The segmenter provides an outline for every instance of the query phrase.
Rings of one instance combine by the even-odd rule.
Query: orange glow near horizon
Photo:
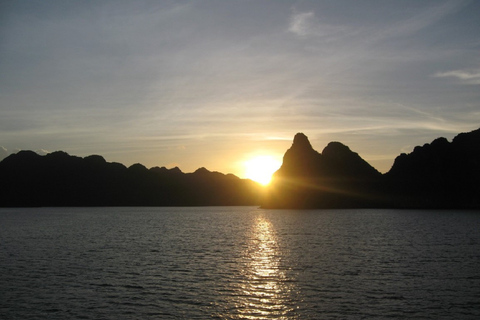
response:
[[[253,180],[263,185],[267,185],[271,180],[273,173],[281,167],[281,161],[272,156],[262,155],[260,156],[256,156],[244,162],[245,173],[245,177],[249,179]]]

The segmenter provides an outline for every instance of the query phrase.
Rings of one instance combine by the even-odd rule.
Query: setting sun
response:
[[[282,162],[271,156],[257,156],[244,162],[245,168],[245,174],[246,178],[253,180],[262,184],[267,185],[270,181],[273,174],[281,165]]]

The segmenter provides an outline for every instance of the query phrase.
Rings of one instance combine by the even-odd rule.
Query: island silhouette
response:
[[[127,167],[119,163],[110,163],[98,154],[82,158],[59,151],[42,156],[32,151],[23,151],[10,155],[0,162],[0,207],[60,206],[218,206],[259,205],[264,208],[413,208],[480,209],[480,129],[471,132],[458,134],[451,142],[444,138],[439,138],[422,146],[418,146],[409,154],[401,154],[395,160],[391,169],[385,175],[379,172],[348,147],[339,142],[330,142],[321,153],[314,150],[305,134],[297,133],[290,148],[285,153],[282,165],[274,174],[270,185],[266,188],[248,179],[241,179],[231,174],[224,174],[201,168],[192,173],[184,173],[178,168],[155,167],[148,169],[140,163]]]

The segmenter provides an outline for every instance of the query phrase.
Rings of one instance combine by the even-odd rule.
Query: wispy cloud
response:
[[[50,153],[50,152],[44,149],[39,149],[34,151],[36,152],[36,153],[40,155],[45,155],[49,153]]]
[[[441,78],[455,78],[460,80],[465,83],[470,84],[480,84],[480,69],[473,69],[471,70],[453,70],[445,72],[438,72],[433,75],[434,77]]]
[[[345,26],[323,23],[318,19],[313,11],[307,12],[294,12],[290,19],[288,31],[298,36],[303,38],[312,37],[328,37],[340,34],[345,32],[348,30]]]
[[[334,25],[323,22],[319,17],[317,17],[314,11],[302,12],[294,12],[290,18],[288,31],[302,38],[313,37],[322,37],[336,35],[342,35],[346,36],[351,35],[355,38],[348,38],[348,40],[364,46],[369,46],[377,42],[399,37],[409,36],[418,32],[435,24],[447,16],[456,12],[466,5],[469,1],[448,1],[421,10],[417,13],[413,14],[409,18],[396,21],[392,21],[389,25],[382,28],[356,27],[347,24],[341,25]]]
[[[0,161],[7,157],[8,155],[8,151],[5,147],[1,146],[0,147]]]
[[[309,12],[297,13],[292,16],[290,21],[289,28],[288,30],[293,33],[299,36],[307,36],[310,32],[311,34],[314,22],[315,15],[314,12]]]

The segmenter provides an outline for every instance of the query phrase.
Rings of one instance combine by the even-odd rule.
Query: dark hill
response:
[[[467,133],[462,133],[455,137],[451,143],[445,138],[439,138],[421,147],[416,147],[411,154],[402,154],[396,158],[391,170],[387,174],[382,175],[348,147],[338,142],[330,142],[321,154],[313,149],[307,137],[302,133],[296,134],[291,148],[285,153],[282,167],[275,173],[267,193],[262,202],[262,207],[269,208],[348,208],[357,207],[432,208],[480,208],[480,129]]]
[[[41,156],[31,151],[23,151],[6,157],[0,164],[0,206],[178,206],[231,205],[259,205],[260,186],[252,181],[216,172],[211,172],[203,168],[191,174],[185,174],[177,168],[169,169],[156,167],[149,169],[140,164],[134,164],[128,168],[118,163],[108,163],[102,156],[94,155],[83,158],[72,156],[60,151]]]
[[[388,191],[392,198],[393,205],[399,207],[456,208],[480,208],[480,129],[467,133],[461,133],[454,138],[450,144],[446,138],[438,138],[431,143],[415,147],[411,154],[402,154],[396,158],[391,169],[385,176]]]
[[[295,137],[291,148],[285,153],[282,166],[274,175],[268,191],[262,203],[262,207],[269,208],[326,208],[349,207],[362,207],[371,206],[375,203],[375,199],[382,177],[380,173],[372,167],[357,154],[353,152],[346,146],[338,142],[332,142],[325,148],[321,154],[314,150],[304,134],[298,133]]]
[[[286,151],[281,168],[276,172],[261,202],[263,208],[358,208],[362,207],[425,208],[480,208],[480,129],[458,135],[450,142],[444,138],[439,138],[428,144],[416,147],[412,153],[398,156],[389,172],[382,175],[358,155],[340,142],[330,142],[321,153],[314,150],[306,136],[300,132],[295,136],[291,148]],[[123,164],[106,162],[102,156],[94,155],[83,158],[72,156],[60,151],[41,156],[31,151],[22,151],[5,158],[0,164],[0,206],[195,206],[218,205],[254,205],[260,203],[260,196],[263,190],[257,183],[201,168],[192,173],[184,173],[178,168],[156,167],[149,169],[138,163],[127,168]]]

